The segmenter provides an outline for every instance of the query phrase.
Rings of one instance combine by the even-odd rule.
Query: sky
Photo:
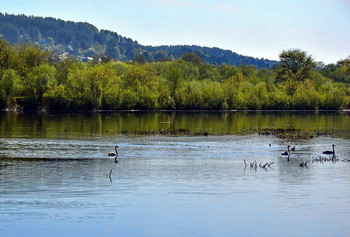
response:
[[[137,40],[140,44],[156,46],[163,45],[195,45],[227,49],[243,55],[269,59],[278,60],[280,54],[283,50],[294,49],[300,49],[309,53],[317,61],[321,61],[327,64],[336,62],[350,56],[350,0],[83,0],[0,0],[0,12],[4,13],[51,17],[67,20],[91,23],[99,29],[105,29],[113,31],[123,36]]]

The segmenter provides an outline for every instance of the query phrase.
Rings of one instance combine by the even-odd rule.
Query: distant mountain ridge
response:
[[[194,53],[202,58],[205,62],[216,65],[225,64],[238,66],[242,64],[253,65],[259,68],[269,68],[279,62],[273,60],[263,59],[240,55],[234,52],[217,48],[204,47],[193,45],[159,46],[143,46],[136,41],[122,36],[115,32],[107,30],[98,30],[93,24],[78,22],[66,21],[50,17],[39,17],[22,15],[4,14],[0,13],[0,37],[2,37],[12,44],[24,43],[35,44],[43,48],[56,52],[60,57],[64,57],[69,54],[81,60],[88,60],[94,57],[103,55],[117,60],[126,61],[133,60],[141,55],[144,60],[152,62],[157,61],[175,60],[188,53]]]

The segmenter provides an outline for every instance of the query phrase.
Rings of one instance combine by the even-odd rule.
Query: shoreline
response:
[[[230,110],[198,110],[194,109],[188,110],[175,109],[171,110],[144,110],[140,109],[122,110],[105,110],[101,109],[85,110],[60,110],[43,108],[33,109],[23,109],[23,107],[17,107],[11,108],[2,109],[1,112],[5,112],[24,113],[28,112],[33,113],[31,112],[48,113],[52,112],[54,113],[58,112],[71,113],[131,113],[148,112],[146,113],[153,112],[176,112],[183,113],[181,112],[195,113],[193,112],[199,113],[203,112],[208,113],[216,113],[221,112],[219,113],[240,112],[317,112],[315,113],[322,112],[350,112],[350,109],[327,110],[295,110],[297,109],[287,110],[278,109],[274,110],[273,109],[265,110],[234,110],[236,109]]]

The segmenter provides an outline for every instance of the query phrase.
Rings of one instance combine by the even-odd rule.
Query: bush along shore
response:
[[[185,54],[179,60],[148,63],[140,56],[131,62],[120,62],[104,57],[96,57],[94,61],[82,62],[70,57],[60,60],[55,54],[30,45],[20,45],[12,46],[0,38],[0,109],[12,108],[16,110],[21,109],[83,110],[295,110],[331,110],[348,109],[350,102],[350,57],[339,61],[335,64],[325,65],[315,62],[312,57],[305,52],[297,49],[283,51],[280,55],[280,63],[272,69],[257,69],[253,66],[245,65],[238,66],[222,65],[213,65],[206,63],[194,53]]]

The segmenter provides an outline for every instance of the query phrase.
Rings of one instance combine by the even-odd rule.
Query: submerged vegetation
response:
[[[279,109],[283,110],[292,109],[341,109],[349,107],[350,87],[350,57],[330,65],[319,65],[305,52],[298,50],[287,50],[282,52],[280,56],[280,64],[272,69],[257,69],[253,66],[245,65],[238,66],[224,65],[213,65],[206,63],[196,54],[190,53],[177,60],[162,62],[146,63],[141,56],[130,62],[120,62],[105,57],[88,62],[82,62],[70,57],[61,60],[53,53],[28,45],[21,45],[11,46],[5,41],[0,38],[0,108],[20,106],[26,109],[36,109],[42,107],[53,109],[76,110],[91,110],[95,109],[114,110],[169,110],[173,109],[194,110],[244,110],[249,109],[258,110]]]
[[[300,129],[284,128],[265,128],[263,129],[246,129],[236,133],[236,135],[240,135],[257,134],[260,136],[274,136],[282,139],[295,140],[305,140],[313,138],[320,136],[329,136],[334,134],[332,133],[319,130]],[[111,131],[116,134],[137,135],[143,135],[152,136],[156,135],[167,136],[198,136],[221,135],[229,135],[231,132],[225,132],[213,130],[203,130],[195,131],[188,129],[159,129],[153,130],[147,129],[149,130],[144,130],[130,131],[126,130],[120,131]]]

